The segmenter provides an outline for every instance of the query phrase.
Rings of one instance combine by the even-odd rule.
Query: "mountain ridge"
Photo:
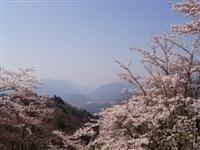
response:
[[[128,83],[119,81],[120,82],[112,82],[104,84],[98,87],[91,91],[91,89],[88,89],[78,84],[69,82],[64,80],[43,79],[41,82],[43,82],[40,89],[39,88],[38,93],[42,95],[46,94],[51,96],[56,95],[58,95],[66,102],[77,107],[86,109],[88,111],[93,113],[95,112],[94,110],[100,111],[103,108],[109,107],[118,102],[123,100],[127,97],[126,93],[122,93],[123,88],[128,89],[132,88],[132,85]],[[92,108],[92,106],[96,107],[97,108]],[[102,107],[105,106],[107,107]]]

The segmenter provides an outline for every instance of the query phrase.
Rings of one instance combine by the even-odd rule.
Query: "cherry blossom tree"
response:
[[[31,74],[33,70],[31,69],[20,69],[16,72],[6,71],[1,69],[0,88],[0,123],[1,135],[0,139],[4,138],[8,141],[16,142],[13,147],[18,146],[24,147],[27,143],[31,143],[31,139],[27,139],[32,137],[32,140],[36,140],[38,138],[32,135],[33,133],[33,129],[41,126],[45,118],[52,115],[54,109],[47,106],[50,98],[38,96],[35,91],[38,82],[35,76]],[[3,148],[0,141],[0,148]],[[3,130],[5,127],[6,131],[4,133]],[[13,132],[9,132],[10,129]],[[8,146],[12,147],[11,145]]]
[[[199,37],[200,33],[199,15],[200,17],[200,2],[192,0],[187,0],[173,5],[173,10],[183,12],[188,16],[194,17],[194,21],[180,25],[176,25],[172,26],[172,33],[163,36],[153,35],[153,45],[148,49],[144,49],[136,47],[132,49],[140,53],[143,59],[142,62],[145,69],[148,74],[144,77],[139,76],[130,69],[130,64],[126,65],[117,60],[117,62],[123,70],[119,74],[120,78],[125,80],[133,84],[137,87],[139,95],[120,105],[117,105],[103,112],[101,122],[99,135],[92,144],[97,145],[102,149],[152,149],[200,149],[200,111],[199,113],[200,107],[200,57],[199,55],[200,41]]]
[[[28,122],[32,119],[27,117],[29,116],[23,116],[26,114],[25,112],[31,111],[35,109],[35,106],[31,104],[35,104],[38,103],[40,104],[45,102],[41,99],[40,101],[35,91],[36,85],[38,82],[36,78],[36,77],[31,74],[33,70],[34,69],[20,69],[16,72],[7,71],[2,69],[1,68],[0,89],[0,94],[2,95],[0,98],[1,114],[2,118],[1,119],[1,123],[5,122],[9,122],[14,124],[12,125],[18,126],[20,122],[23,123],[26,121]],[[39,110],[39,106],[37,109]]]

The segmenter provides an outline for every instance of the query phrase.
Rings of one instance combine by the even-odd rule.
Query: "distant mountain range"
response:
[[[101,100],[99,101],[105,102],[114,103],[114,102],[122,100],[126,98],[126,93],[123,93],[122,90],[125,89],[129,89],[134,87],[131,84],[123,82],[113,82],[111,83],[110,83],[103,85],[95,90],[89,95],[92,97],[98,98]]]
[[[37,91],[39,94],[52,96],[55,95],[60,95],[58,96],[64,97],[71,94],[76,93],[84,94],[88,94],[90,91],[89,89],[81,86],[75,83],[63,80],[44,79],[40,80],[40,82],[39,87]]]
[[[66,102],[71,104],[77,107],[86,109],[88,111],[93,113],[98,112],[103,108],[106,108],[122,100],[123,100],[127,97],[127,93],[122,93],[123,88],[129,89],[134,87],[131,84],[123,82],[114,82],[103,85],[99,87],[92,91],[91,90],[91,89],[86,88],[75,83],[72,83],[67,81],[61,80],[44,79],[40,81],[41,83],[39,88],[37,92],[41,95],[47,95],[51,96],[56,95],[62,97]]]

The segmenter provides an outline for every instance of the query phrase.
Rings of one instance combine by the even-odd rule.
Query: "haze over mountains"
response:
[[[106,108],[126,98],[127,95],[124,95],[127,93],[122,93],[123,88],[129,89],[133,88],[133,86],[127,83],[123,82],[114,82],[103,85],[99,87],[94,90],[87,88],[86,88],[75,83],[70,82],[62,80],[44,79],[40,81],[41,83],[37,92],[42,95],[47,95],[51,96],[56,95],[62,97],[65,101],[66,102],[71,104],[77,107],[86,109],[90,112],[94,113],[95,112],[99,112],[102,108]]]

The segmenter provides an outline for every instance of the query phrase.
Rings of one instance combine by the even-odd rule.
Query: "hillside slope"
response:
[[[81,125],[89,120],[89,118],[94,118],[91,114],[83,110],[80,110],[66,103],[59,97],[54,96],[53,98],[44,97],[38,96],[36,94],[32,94],[25,97],[21,95],[16,95],[4,96],[0,97],[0,134],[0,150],[9,150],[13,149],[18,150],[30,149],[31,150],[48,149],[48,144],[55,145],[62,145],[62,142],[55,138],[52,134],[52,130],[58,130],[63,131],[68,134],[72,133],[81,126]]]

